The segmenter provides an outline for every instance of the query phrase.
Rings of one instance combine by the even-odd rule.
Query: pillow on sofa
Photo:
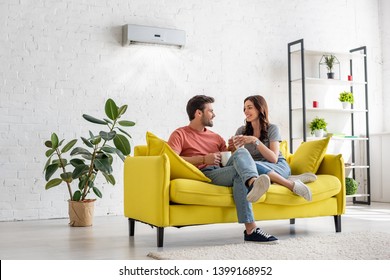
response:
[[[301,174],[307,172],[316,173],[325,155],[330,138],[330,137],[325,138],[325,139],[303,142],[301,144],[292,156],[289,163],[291,170],[292,175]]]
[[[146,137],[148,148],[148,155],[150,156],[161,155],[165,153],[168,157],[170,162],[170,168],[171,180],[179,178],[186,179],[190,179],[208,182],[212,181],[207,177],[196,167],[183,159],[173,151],[169,145],[163,140],[151,133],[147,131]]]

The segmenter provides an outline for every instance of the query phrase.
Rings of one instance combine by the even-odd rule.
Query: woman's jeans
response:
[[[291,171],[290,167],[284,158],[279,158],[277,163],[266,162],[262,161],[255,161],[255,162],[257,169],[259,175],[263,174],[267,174],[271,171],[274,171],[280,175],[285,178],[287,178],[291,175]]]
[[[239,223],[247,223],[254,222],[254,218],[252,208],[252,204],[246,200],[248,189],[245,184],[251,177],[258,177],[258,172],[257,167],[253,159],[247,149],[243,148],[238,148],[232,155],[225,167],[211,166],[206,167],[201,170],[207,177],[211,179],[213,184],[229,187],[233,186],[233,195],[236,206],[236,209]]]

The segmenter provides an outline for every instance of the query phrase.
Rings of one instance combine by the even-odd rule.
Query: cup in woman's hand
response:
[[[242,140],[241,139],[242,135],[236,135],[234,136],[233,137],[233,142],[236,149],[237,149],[243,146]]]
[[[225,152],[221,152],[221,162],[222,166],[226,166],[226,165],[228,161],[231,156],[231,152],[229,151],[223,151]]]

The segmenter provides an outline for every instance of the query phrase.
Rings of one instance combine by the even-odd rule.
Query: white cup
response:
[[[231,152],[229,151],[223,151],[225,152],[221,152],[221,162],[222,166],[226,166],[226,165],[228,161],[231,156]]]
[[[241,147],[243,146],[241,144],[240,146],[237,142],[238,138],[239,138],[243,135],[236,135],[234,136],[233,137],[233,143],[236,149],[240,148]]]

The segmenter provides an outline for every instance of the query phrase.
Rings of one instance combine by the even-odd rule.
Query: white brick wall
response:
[[[76,0],[28,0],[14,1],[0,0],[0,152],[0,221],[67,217],[67,192],[64,186],[45,191],[42,169],[45,161],[43,142],[54,130],[67,139],[87,135],[88,130],[98,131],[99,127],[82,120],[82,113],[103,117],[103,103],[109,96],[121,104],[129,104],[127,118],[138,123],[130,131],[135,145],[145,143],[145,132],[149,130],[166,139],[174,128],[188,123],[185,111],[185,103],[193,95],[202,93],[216,97],[215,110],[217,116],[214,129],[226,138],[233,134],[238,126],[243,123],[242,104],[244,97],[257,93],[264,95],[269,102],[271,121],[280,126],[284,137],[288,137],[287,69],[287,43],[304,37],[307,49],[345,51],[361,45],[367,45],[369,54],[371,131],[381,131],[383,122],[382,101],[390,102],[382,97],[382,85],[381,44],[378,19],[378,2],[370,0],[289,1],[243,0],[220,1],[192,0],[183,1],[173,0],[162,1],[134,0],[130,1]],[[181,50],[157,46],[134,46],[125,48],[121,46],[121,26],[128,23],[177,28],[187,30],[187,46]],[[102,185],[104,198],[97,202],[96,215],[122,215],[122,161],[116,161],[114,169],[117,185],[113,187],[101,179],[96,182]]]

